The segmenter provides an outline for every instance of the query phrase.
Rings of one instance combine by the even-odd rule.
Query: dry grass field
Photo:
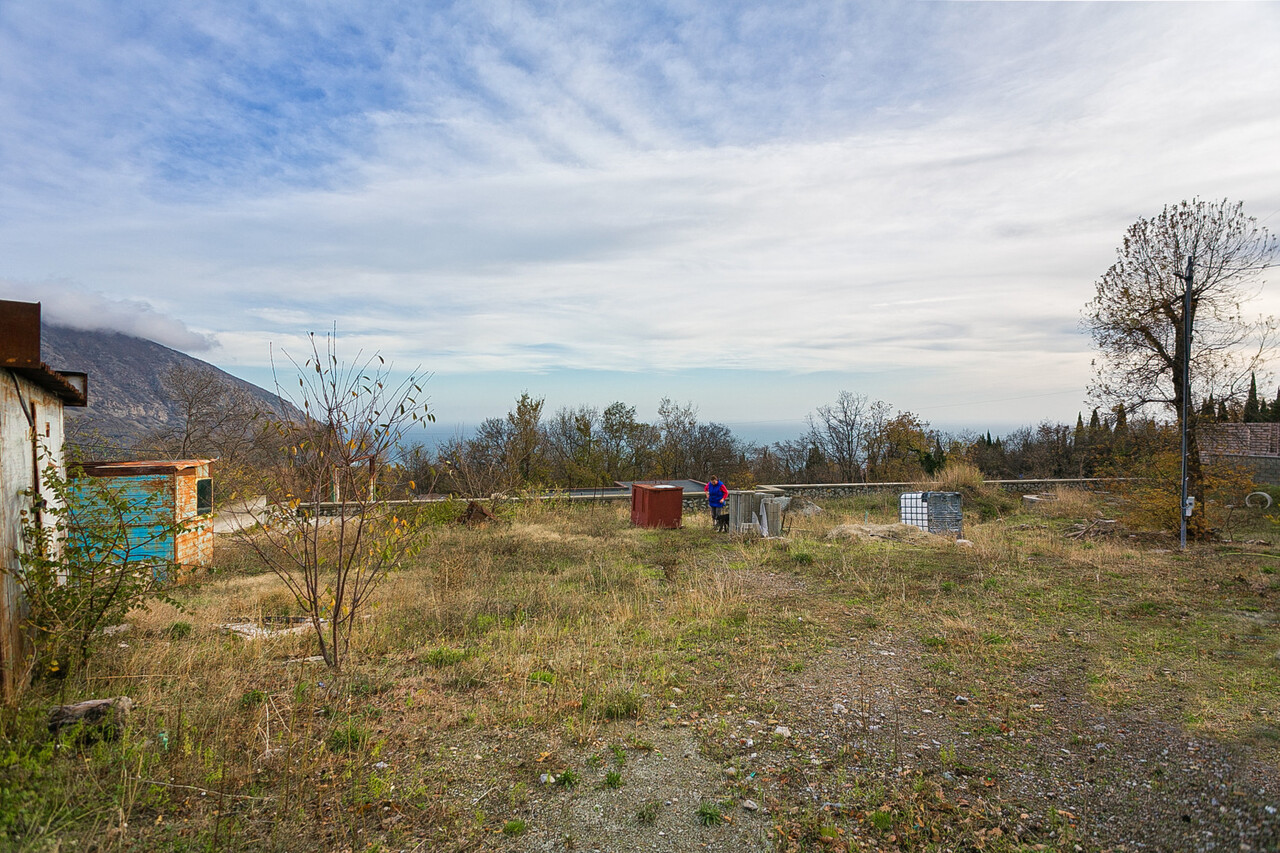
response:
[[[350,665],[335,673],[311,661],[315,639],[304,633],[245,639],[221,626],[296,613],[278,580],[221,540],[217,567],[177,591],[182,606],[137,611],[80,678],[38,682],[0,721],[0,848],[16,850],[603,850],[1274,850],[1280,848],[1280,553],[1280,527],[1260,510],[1235,518],[1234,544],[1203,545],[1181,555],[1168,539],[1094,524],[1115,510],[1103,496],[1067,493],[1030,508],[995,493],[967,496],[965,544],[893,529],[896,495],[827,501],[816,515],[794,517],[788,537],[768,541],[716,535],[700,513],[675,532],[633,529],[621,504],[507,504],[488,528],[437,526],[417,565],[388,579],[354,638]],[[120,736],[95,743],[47,733],[46,714],[54,702],[127,694],[137,707]]]

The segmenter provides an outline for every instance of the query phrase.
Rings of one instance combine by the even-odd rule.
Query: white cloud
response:
[[[41,318],[43,322],[83,330],[116,332],[152,340],[178,350],[189,352],[205,352],[213,346],[208,336],[193,332],[182,321],[155,311],[146,301],[112,297],[65,282],[50,281],[26,283],[0,279],[0,297],[12,300],[41,303]]]
[[[357,15],[321,4],[305,24],[270,9],[168,21],[161,29],[175,40],[123,38],[95,48],[92,34],[72,33],[99,70],[108,55],[123,61],[73,104],[80,116],[62,127],[27,103],[0,98],[0,115],[22,119],[0,138],[12,164],[0,208],[0,274],[25,281],[65,276],[214,337],[223,364],[263,364],[268,341],[297,343],[302,331],[332,327],[403,362],[454,374],[476,371],[775,369],[862,377],[919,373],[919,403],[939,389],[997,387],[1026,395],[1086,385],[1089,345],[1075,321],[1129,223],[1190,196],[1242,198],[1260,219],[1280,210],[1280,177],[1272,148],[1280,133],[1280,18],[1267,5],[848,4],[817,3],[785,10],[630,6],[541,17],[519,4],[468,7],[449,20],[373,6]],[[72,92],[85,72],[53,69],[53,87]],[[47,32],[50,22],[27,5],[24,32]],[[38,65],[18,89],[40,92]],[[19,65],[0,49],[0,77]],[[82,311],[136,320],[138,311]],[[1266,293],[1262,308],[1280,314],[1280,300]],[[1006,395],[965,392],[970,401]]]

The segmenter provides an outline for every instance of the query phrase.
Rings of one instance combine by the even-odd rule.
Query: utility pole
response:
[[[1195,259],[1194,253],[1188,255],[1185,275],[1174,273],[1185,281],[1184,299],[1183,336],[1182,393],[1180,418],[1181,430],[1181,475],[1180,512],[1180,550],[1186,550],[1187,522],[1193,508],[1193,497],[1188,496],[1188,420],[1190,408],[1190,358],[1192,327],[1192,285]]]

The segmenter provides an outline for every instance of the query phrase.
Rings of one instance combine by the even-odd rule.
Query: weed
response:
[[[626,750],[620,745],[615,743],[610,745],[610,749],[614,757],[615,764],[619,767],[622,767],[626,762]]]
[[[652,742],[642,737],[636,733],[629,733],[626,738],[627,742],[634,750],[648,752],[653,750],[654,746]]]
[[[326,745],[331,753],[342,753],[358,749],[364,744],[368,737],[368,733],[358,726],[349,723],[335,728],[326,739]]]
[[[466,659],[468,655],[465,650],[446,647],[439,647],[428,650],[424,657],[425,662],[432,667],[441,668],[454,665]]]
[[[643,701],[638,691],[634,688],[614,687],[600,693],[586,693],[583,698],[583,707],[599,719],[614,720],[639,717]]]
[[[176,621],[170,625],[167,633],[171,639],[176,640],[184,639],[192,635],[193,629],[191,622],[181,621]]]
[[[894,822],[893,813],[886,811],[878,810],[871,813],[869,817],[871,824],[878,830],[882,832],[889,831],[892,827]]]
[[[506,822],[502,829],[503,834],[510,837],[515,837],[523,835],[526,830],[526,821],[519,819],[513,819]]]
[[[695,813],[696,818],[701,825],[709,827],[723,823],[725,818],[723,809],[720,804],[708,801],[703,801],[699,806]]]
[[[565,768],[561,773],[556,776],[556,784],[560,785],[566,788],[571,789],[577,786],[580,781],[580,777],[578,773],[571,768]]]
[[[662,806],[661,802],[656,800],[650,800],[641,805],[637,812],[636,816],[637,822],[643,825],[652,825],[655,823]]]
[[[536,670],[529,673],[528,679],[530,683],[539,684],[547,686],[553,686],[556,682],[556,677],[554,673],[546,670]]]
[[[608,771],[605,776],[603,785],[608,788],[615,789],[622,787],[622,776],[620,772],[615,770],[616,771]]]
[[[240,707],[246,709],[254,708],[261,705],[265,702],[267,697],[265,692],[259,689],[251,689],[244,692],[240,698],[239,703]]]

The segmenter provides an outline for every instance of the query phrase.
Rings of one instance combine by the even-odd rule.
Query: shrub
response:
[[[87,662],[93,647],[103,635],[100,628],[121,622],[129,612],[157,599],[177,606],[165,591],[168,579],[177,573],[174,563],[150,555],[153,546],[183,529],[175,520],[139,527],[137,519],[156,515],[164,500],[159,490],[142,497],[99,478],[66,475],[46,459],[40,494],[28,491],[23,494],[32,501],[31,508],[22,510],[22,548],[17,555],[22,569],[15,575],[29,608],[28,618],[36,633],[37,652],[46,659],[45,670],[66,677],[70,664]]]
[[[982,472],[977,466],[965,461],[952,460],[930,480],[918,483],[920,490],[931,491],[957,492],[961,494],[964,508],[976,512],[984,519],[994,518],[1018,509],[1018,499],[997,486],[986,483]]]

